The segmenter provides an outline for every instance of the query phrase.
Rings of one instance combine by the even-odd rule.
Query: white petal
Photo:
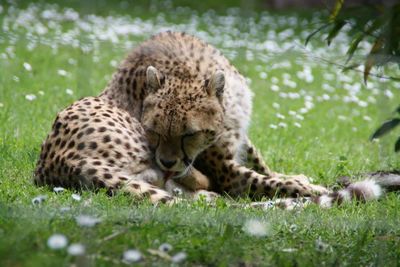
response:
[[[35,100],[37,98],[36,95],[32,94],[29,94],[25,96],[26,100],[31,101]]]
[[[97,218],[87,215],[80,215],[76,217],[76,221],[79,226],[88,227],[92,227],[101,222],[101,219]]]
[[[79,201],[81,200],[81,196],[77,194],[72,194],[71,196],[74,200]]]
[[[55,193],[62,193],[65,189],[62,187],[54,187],[53,190]]]
[[[47,196],[45,195],[41,195],[34,197],[32,200],[32,204],[36,205],[39,204],[40,204],[45,201],[46,198],[47,200]]]
[[[171,245],[167,243],[164,243],[159,246],[159,250],[164,252],[168,252],[172,250],[172,246]]]
[[[24,65],[22,66],[26,69],[24,70],[31,71],[32,71],[32,68],[30,64],[26,62],[22,64]]]
[[[184,261],[187,257],[187,254],[184,252],[178,252],[178,253],[173,256],[172,255],[171,261],[175,263],[179,263]]]
[[[133,249],[132,249],[125,251],[123,254],[123,260],[128,261],[126,262],[132,263],[140,261],[142,259],[142,255],[140,251]]]
[[[70,245],[67,250],[69,254],[73,256],[77,256],[85,254],[85,248],[82,244],[78,243],[74,243]]]
[[[47,244],[49,248],[56,250],[61,249],[67,246],[68,242],[67,238],[64,235],[60,234],[54,234],[47,240]]]
[[[251,220],[246,221],[243,227],[243,230],[248,234],[253,236],[262,237],[267,235],[268,234],[269,226],[264,222],[259,220],[253,219],[249,219]]]

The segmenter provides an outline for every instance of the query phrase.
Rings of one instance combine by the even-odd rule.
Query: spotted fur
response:
[[[207,190],[219,193],[227,193],[233,196],[248,194],[255,198],[280,196],[314,196],[328,191],[323,187],[311,184],[304,175],[288,176],[271,172],[247,137],[252,107],[252,94],[243,77],[218,50],[195,37],[180,33],[166,32],[155,36],[132,51],[121,64],[105,89],[98,97],[90,97],[79,100],[58,114],[51,131],[44,143],[35,174],[35,182],[39,185],[84,186],[94,188],[105,188],[109,191],[122,190],[138,196],[149,196],[153,202],[173,200],[169,184],[173,184],[192,195]]]

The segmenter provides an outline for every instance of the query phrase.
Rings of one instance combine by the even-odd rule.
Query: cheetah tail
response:
[[[259,151],[252,143],[247,137],[246,139],[245,148],[246,154],[245,152],[246,157],[246,161],[250,168],[257,172],[261,174],[268,175],[272,175],[271,171],[264,161],[263,157]]]
[[[339,205],[343,203],[348,202],[355,200],[357,201],[364,202],[378,199],[385,195],[385,193],[392,191],[400,191],[400,173],[376,172],[378,173],[368,174],[365,179],[360,181],[348,184],[347,187],[341,190],[327,194],[324,194],[314,198],[313,201],[320,206],[326,208],[332,207],[335,203]]]

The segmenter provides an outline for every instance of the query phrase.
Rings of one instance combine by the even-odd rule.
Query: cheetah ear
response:
[[[210,96],[213,95],[218,96],[216,97],[221,98],[224,90],[225,82],[225,76],[223,71],[221,70],[217,70],[210,78],[208,84],[206,85],[206,89],[208,93]]]
[[[161,86],[160,80],[159,77],[159,73],[155,67],[151,66],[150,65],[147,69],[146,74],[146,80],[147,88],[152,92],[156,92]]]

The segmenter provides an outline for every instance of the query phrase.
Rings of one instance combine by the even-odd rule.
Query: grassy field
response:
[[[347,34],[341,33],[334,44],[326,48],[321,35],[305,48],[303,44],[306,37],[324,16],[320,13],[273,13],[231,8],[209,11],[203,6],[179,7],[169,2],[146,2],[136,6],[129,2],[115,3],[83,4],[73,0],[68,6],[43,3],[34,5],[26,3],[0,5],[0,181],[0,266],[104,266],[128,264],[122,255],[132,248],[141,253],[142,260],[134,264],[149,266],[187,265],[192,266],[399,266],[400,260],[399,195],[391,194],[378,201],[362,205],[352,204],[326,210],[311,206],[302,211],[239,209],[227,207],[225,200],[218,201],[216,207],[211,207],[202,202],[179,204],[173,207],[155,207],[146,202],[139,203],[124,195],[109,197],[103,192],[74,192],[67,190],[55,194],[51,188],[36,188],[31,179],[40,146],[50,128],[56,113],[80,97],[98,94],[104,87],[118,63],[131,48],[154,33],[166,30],[183,30],[201,37],[220,49],[248,79],[255,94],[253,119],[250,131],[251,139],[262,152],[271,168],[283,173],[303,173],[313,178],[315,182],[332,186],[338,176],[347,175],[356,178],[367,171],[400,169],[399,157],[392,152],[395,134],[377,142],[369,142],[368,137],[384,118],[389,117],[398,103],[400,83],[371,78],[366,86],[359,72],[342,73],[332,62],[343,63]],[[72,256],[67,247],[56,250],[47,244],[53,234],[63,234],[68,240],[68,244],[81,243],[86,249],[84,255]],[[82,214],[98,221],[94,226],[81,224]],[[166,254],[157,252],[160,244],[169,243],[173,249]],[[41,204],[32,204],[33,198],[47,196]],[[73,193],[80,194],[81,200],[72,197]],[[362,43],[363,50],[369,48],[368,43]],[[187,258],[173,257],[179,253]],[[398,70],[387,69],[399,75]]]

